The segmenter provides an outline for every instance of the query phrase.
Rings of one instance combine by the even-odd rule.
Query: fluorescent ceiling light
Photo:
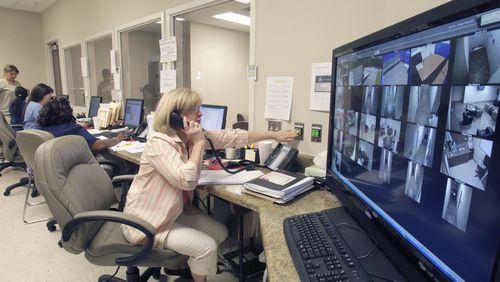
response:
[[[250,2],[250,0],[236,0],[234,1],[239,2],[245,4],[249,4]]]
[[[163,22],[161,20],[156,22],[157,24],[161,24]]]
[[[175,21],[183,21],[186,19],[184,18],[178,17],[174,18],[177,20]]]
[[[235,13],[231,12],[227,12],[221,14],[215,15],[212,17],[219,19],[248,26],[250,26],[250,17]]]

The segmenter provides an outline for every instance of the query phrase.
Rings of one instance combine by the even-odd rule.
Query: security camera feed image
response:
[[[342,154],[344,156],[352,161],[356,161],[357,140],[358,139],[354,136],[347,134],[346,133],[344,140]]]
[[[451,90],[450,101],[447,124],[446,129],[470,135],[475,135],[482,138],[492,139],[495,131],[498,114],[500,94],[500,87],[496,86],[453,86]]]
[[[401,122],[392,119],[380,118],[380,125],[378,139],[378,146],[395,153],[399,153],[398,148],[400,138],[401,130]]]
[[[371,58],[363,60],[363,85],[379,85],[381,84],[382,62],[382,58],[380,57],[374,57],[376,58]]]
[[[359,113],[351,110],[350,109],[347,113],[345,126],[346,126],[347,133],[348,133],[351,135],[358,136],[358,135]]]
[[[447,81],[448,72],[450,49],[450,41],[443,41],[445,42],[436,43],[414,48],[411,50],[410,67],[410,84],[414,85],[425,84],[443,84]]]
[[[466,183],[481,190],[485,190],[487,178],[488,178],[488,169],[490,165],[491,154],[493,145],[492,141],[488,140],[446,131],[445,136],[445,141],[443,151],[443,157],[441,167],[441,172]]]
[[[402,115],[403,109],[403,105],[405,90],[405,86],[390,86],[386,87],[383,87],[382,94],[381,112],[381,116],[393,119],[400,120]]]
[[[367,87],[364,87],[363,96],[362,112],[368,114],[374,115],[377,114],[378,103],[379,99],[379,94],[381,91],[381,87],[371,86]]]
[[[500,49],[498,45],[500,38],[500,30],[493,30],[495,31],[477,33],[473,35],[459,38],[456,39],[455,56],[454,62],[453,79],[454,84],[496,84],[500,83]]]
[[[357,157],[356,162],[370,171],[372,170],[373,156],[374,146],[366,141],[360,140],[359,142],[359,146],[357,152]]]
[[[408,117],[408,121],[416,123],[420,125],[426,125],[436,127],[438,120],[437,112],[439,108],[441,97],[441,87],[435,86],[420,86],[416,87],[411,87],[410,90],[409,104]]]
[[[404,156],[407,158],[425,166],[430,167],[432,166],[434,150],[435,143],[436,137],[436,128],[427,127],[409,123],[406,128],[406,132],[404,150]]]
[[[382,78],[382,85],[406,85],[408,81],[408,76],[410,56],[410,52],[409,49],[404,51],[400,51],[388,54],[383,57]]]
[[[376,130],[376,116],[366,114],[362,113],[361,115],[360,124],[360,138],[361,138],[371,143],[374,143]]]
[[[500,103],[500,20],[493,22],[500,14],[500,3],[494,13],[482,18],[481,14],[415,32],[403,33],[399,39],[383,32],[362,38],[333,50],[332,89],[347,88],[332,92],[328,148],[327,181],[328,187],[336,196],[362,215],[367,211],[376,214],[377,220],[367,220],[378,227],[388,224],[388,237],[407,242],[395,246],[407,246],[408,252],[430,264],[442,275],[440,281],[490,281],[500,243],[499,231],[500,220],[500,134],[496,128]]]
[[[393,154],[390,151],[386,150],[381,150],[380,163],[379,174],[379,178],[384,181],[388,183],[392,182],[391,181],[391,177],[392,165]]]
[[[450,51],[450,41],[446,41],[427,45],[411,49],[410,66],[410,84],[414,85],[417,84],[442,84],[446,82],[448,71]]]
[[[409,161],[408,166],[405,185],[404,194],[414,200],[415,202],[420,203],[422,192],[422,187],[424,176],[424,167],[416,162]]]
[[[344,111],[343,109],[335,108],[335,127],[338,129],[342,130],[344,125]]]
[[[447,184],[444,204],[443,207],[442,218],[460,230],[464,232],[466,231],[468,218],[469,216],[471,201],[473,192],[472,188],[458,181],[449,178]]]

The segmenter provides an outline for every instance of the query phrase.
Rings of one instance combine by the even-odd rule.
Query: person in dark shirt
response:
[[[56,137],[71,135],[78,135],[83,137],[87,142],[92,152],[96,154],[109,147],[115,146],[116,145],[127,138],[125,134],[119,133],[115,138],[102,140],[97,138],[89,133],[87,130],[80,125],[76,123],[76,119],[73,115],[73,111],[67,99],[55,96],[50,99],[43,107],[39,114],[37,121],[43,131],[44,130],[50,132]]]
[[[14,101],[10,104],[9,109],[9,110],[11,117],[11,124],[22,124],[24,119],[23,113],[26,103],[26,99],[28,95],[28,93],[27,89],[21,86],[19,86],[15,88],[15,97]]]

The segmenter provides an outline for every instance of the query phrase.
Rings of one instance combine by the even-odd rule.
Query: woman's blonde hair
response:
[[[199,93],[193,90],[185,88],[179,88],[173,90],[168,93],[163,95],[157,105],[156,110],[154,115],[155,117],[154,119],[153,130],[172,136],[176,134],[174,129],[170,127],[170,117],[171,113],[175,111],[182,115],[188,112],[196,109],[200,106],[201,102],[201,97]]]
[[[15,72],[18,74],[19,74],[19,70],[16,66],[11,64],[7,64],[6,66],[5,64],[3,71],[4,69],[4,73]]]

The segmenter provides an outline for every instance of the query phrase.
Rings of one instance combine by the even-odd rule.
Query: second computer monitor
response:
[[[91,96],[89,108],[88,117],[91,118],[97,116],[100,105],[100,104],[102,101],[102,97],[98,96]]]
[[[124,118],[124,125],[129,127],[130,128],[136,128],[140,126],[143,121],[144,107],[144,100],[142,99],[126,99]]]
[[[218,130],[225,129],[226,121],[227,110],[227,106],[213,105],[202,104],[200,107],[200,111],[202,112],[202,116],[201,121],[202,128],[210,130]]]

